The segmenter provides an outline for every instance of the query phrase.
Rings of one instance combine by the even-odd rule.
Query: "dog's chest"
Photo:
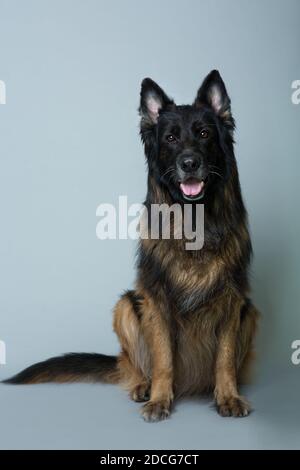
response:
[[[175,304],[177,310],[182,313],[190,312],[196,310],[212,296],[215,292],[221,288],[223,280],[223,272],[224,266],[221,260],[216,256],[204,256],[199,258],[186,255],[174,255],[170,256],[165,268],[165,290],[168,299]]]

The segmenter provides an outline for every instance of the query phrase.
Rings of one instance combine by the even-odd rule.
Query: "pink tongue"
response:
[[[182,183],[180,184],[180,188],[183,193],[187,196],[195,196],[201,193],[202,189],[203,189],[204,183],[203,181],[199,182],[200,181],[188,181],[184,183]]]

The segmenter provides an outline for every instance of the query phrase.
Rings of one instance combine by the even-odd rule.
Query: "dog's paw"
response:
[[[170,415],[170,403],[167,401],[156,401],[154,402],[150,401],[142,407],[141,412],[143,419],[148,422],[155,422],[167,419]]]
[[[231,416],[236,417],[245,417],[249,414],[251,410],[250,406],[247,402],[243,397],[237,396],[239,397],[230,397],[217,404],[217,409],[219,414],[223,417],[227,417]]]
[[[131,399],[137,402],[142,402],[149,401],[150,397],[150,387],[148,383],[141,383],[133,388],[130,393],[130,395]]]

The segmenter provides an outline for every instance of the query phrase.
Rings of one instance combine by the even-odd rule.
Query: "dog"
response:
[[[198,203],[205,206],[204,246],[199,250],[186,250],[185,239],[140,238],[137,259],[137,277],[135,288],[124,293],[115,306],[113,326],[120,342],[121,352],[117,357],[100,354],[72,353],[50,359],[31,366],[5,382],[12,384],[28,384],[48,382],[97,381],[120,384],[128,390],[131,398],[138,402],[145,402],[141,409],[142,417],[149,422],[162,420],[169,416],[176,398],[188,395],[213,393],[217,410],[221,416],[245,417],[250,413],[250,404],[239,394],[238,387],[248,374],[253,357],[253,344],[259,313],[249,298],[248,270],[252,252],[246,211],[241,194],[237,165],[234,153],[234,136],[235,124],[231,109],[231,102],[219,72],[213,69],[204,80],[192,105],[178,105],[150,78],[143,79],[140,97],[140,130],[148,168],[148,185],[145,207],[150,209],[153,204],[190,205],[194,219]]]

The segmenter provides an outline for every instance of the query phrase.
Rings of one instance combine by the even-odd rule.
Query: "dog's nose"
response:
[[[184,172],[188,173],[195,172],[200,166],[200,160],[195,157],[191,156],[187,156],[183,158],[181,162],[181,167]]]

